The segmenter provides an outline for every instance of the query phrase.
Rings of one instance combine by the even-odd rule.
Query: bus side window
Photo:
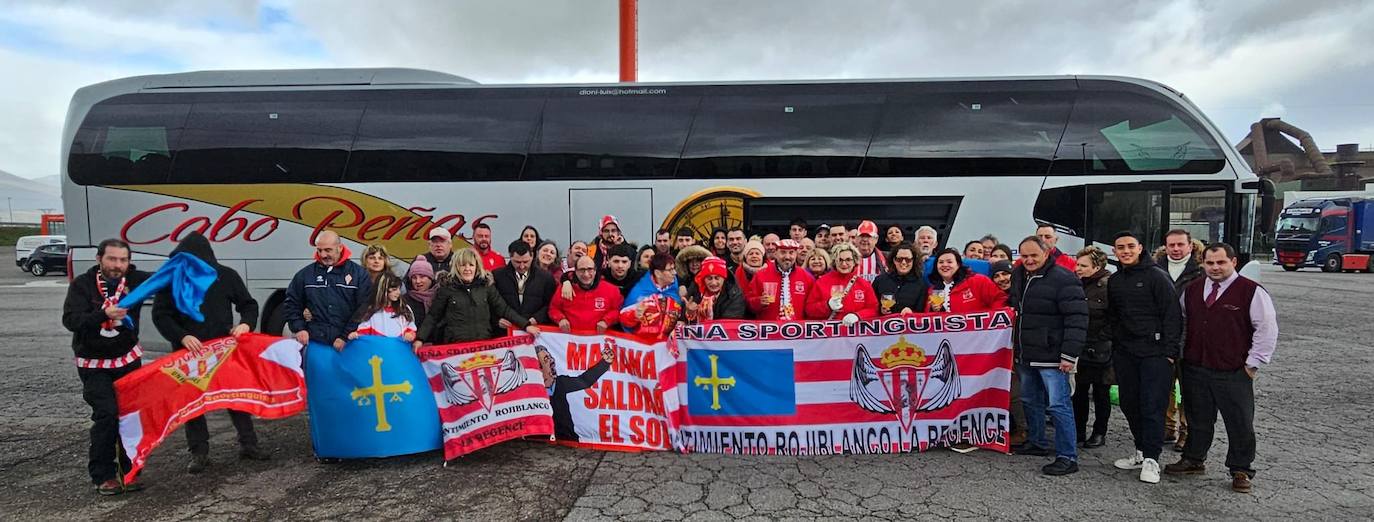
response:
[[[174,151],[180,136],[190,104],[151,104],[123,103],[117,98],[92,107],[77,132],[69,154],[68,170],[74,182],[81,185],[117,185],[163,183],[167,181]]]
[[[1047,224],[1054,225],[1056,229],[1077,237],[1084,237],[1085,211],[1085,187],[1081,185],[1042,190],[1038,198],[1033,211],[1033,217],[1038,224]]]

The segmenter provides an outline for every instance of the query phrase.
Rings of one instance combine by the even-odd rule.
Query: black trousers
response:
[[[1096,365],[1080,362],[1075,379],[1076,385],[1072,400],[1079,442],[1083,442],[1089,435],[1086,430],[1090,402],[1092,406],[1094,418],[1091,435],[1106,434],[1111,410],[1109,387],[1106,383],[1109,367],[1105,365]]]
[[[88,467],[88,472],[93,483],[97,485],[115,478],[131,467],[130,460],[124,452],[120,441],[118,427],[118,406],[115,393],[114,382],[119,378],[141,367],[141,361],[135,361],[121,368],[105,369],[77,368],[77,372],[82,384],[83,399],[92,407]]]
[[[1231,472],[1244,472],[1253,478],[1255,472],[1251,467],[1256,455],[1256,437],[1253,424],[1254,418],[1254,399],[1253,382],[1243,369],[1235,371],[1218,371],[1184,362],[1182,373],[1181,389],[1185,414],[1189,421],[1189,433],[1183,454],[1185,458],[1201,462],[1205,460],[1213,440],[1218,411],[1223,419],[1228,439],[1228,448],[1225,464]]]
[[[1132,432],[1135,447],[1144,457],[1157,460],[1162,452],[1164,431],[1164,416],[1172,386],[1173,374],[1172,364],[1163,356],[1138,357],[1117,349],[1113,355],[1113,364],[1118,385],[1120,407]]]
[[[208,424],[204,416],[190,420],[185,425],[186,436],[190,453],[202,455],[208,454],[209,448],[209,435]],[[254,428],[251,414],[229,409],[228,413],[231,421],[237,432],[239,444],[243,446],[257,445],[258,441]]]

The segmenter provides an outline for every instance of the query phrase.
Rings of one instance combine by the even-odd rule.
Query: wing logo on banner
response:
[[[188,358],[178,359],[161,368],[163,372],[169,376],[179,384],[190,383],[203,392],[207,390],[211,380],[216,372],[227,359],[237,345],[234,337],[227,337],[205,343],[201,352]]]
[[[514,351],[509,350],[500,358],[485,354],[480,354],[462,361],[457,368],[447,363],[441,365],[446,397],[453,405],[462,405],[477,401],[489,414],[495,405],[495,396],[515,390],[527,381],[527,373],[519,361]]]
[[[868,411],[885,414],[895,414],[904,429],[909,429],[919,412],[938,410],[951,404],[960,394],[958,371],[948,340],[943,340],[937,353],[929,358],[921,347],[900,336],[898,342],[884,350],[876,364],[862,344],[858,345],[850,388],[850,399]]]

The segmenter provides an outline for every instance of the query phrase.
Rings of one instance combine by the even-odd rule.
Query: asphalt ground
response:
[[[89,415],[71,359],[70,336],[60,325],[60,310],[67,286],[62,275],[37,279],[14,268],[0,266],[0,347],[5,369],[0,390],[0,518],[20,520],[270,520],[293,519],[617,520],[854,519],[906,519],[935,516],[986,519],[1368,519],[1374,516],[1374,454],[1367,443],[1373,429],[1374,329],[1370,328],[1374,274],[1265,271],[1264,282],[1275,298],[1281,329],[1278,353],[1257,379],[1258,474],[1252,495],[1232,493],[1224,467],[1225,435],[1220,424],[1205,476],[1166,477],[1157,486],[1140,483],[1135,472],[1116,470],[1110,463],[1131,448],[1123,416],[1114,411],[1106,447],[1081,451],[1081,472],[1067,477],[1042,477],[1038,468],[1049,459],[978,451],[965,455],[942,450],[910,455],[785,457],[607,453],[528,442],[505,443],[444,466],[438,452],[398,458],[321,465],[312,458],[306,416],[257,423],[260,438],[275,457],[267,462],[238,462],[233,430],[223,412],[210,415],[213,466],[203,474],[187,475],[185,438],[178,432],[155,451],[143,473],[144,491],[113,497],[98,497],[85,474]],[[168,346],[145,331],[149,357],[164,355]],[[1166,449],[1164,464],[1178,457]],[[13,253],[0,248],[0,260]]]

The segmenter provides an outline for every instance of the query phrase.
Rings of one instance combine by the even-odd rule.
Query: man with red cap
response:
[[[879,275],[886,271],[886,260],[884,255],[877,250],[878,234],[878,227],[871,221],[863,220],[857,228],[858,236],[855,241],[860,254],[858,270],[860,277],[871,283]]]
[[[695,277],[696,284],[691,290],[687,298],[685,318],[690,323],[699,323],[725,319],[744,319],[746,312],[746,302],[743,291],[731,280],[725,261],[720,257],[711,256],[703,260],[701,269]]]
[[[807,294],[814,285],[814,279],[807,271],[798,269],[797,260],[801,245],[797,240],[785,239],[777,242],[776,247],[775,262],[759,272],[752,281],[752,291],[747,292],[749,309],[758,320],[781,320],[786,321],[802,319],[802,310]]]
[[[612,215],[604,215],[599,222],[599,238],[587,247],[587,254],[594,259],[598,268],[603,269],[609,267],[609,254],[612,247],[624,242],[618,219]]]

